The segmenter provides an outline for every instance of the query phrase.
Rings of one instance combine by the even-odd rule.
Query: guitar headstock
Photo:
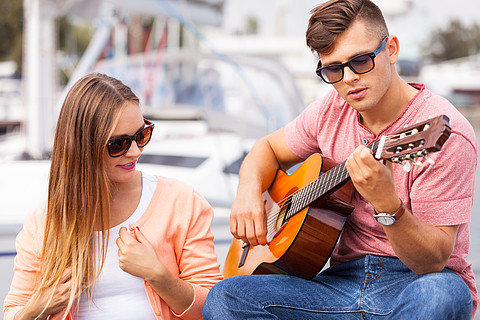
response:
[[[429,163],[433,164],[433,160],[428,158],[427,154],[439,151],[452,132],[449,123],[449,118],[445,115],[441,115],[407,127],[390,135],[381,137],[378,144],[377,148],[374,152],[376,158],[381,159],[388,160],[394,163],[399,163],[404,164],[404,169],[408,169],[405,166],[407,160],[412,161],[415,165],[422,166],[422,163],[416,160],[418,158],[425,158]]]

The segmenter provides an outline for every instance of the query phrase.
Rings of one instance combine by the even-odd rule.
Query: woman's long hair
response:
[[[85,289],[90,301],[92,297],[93,285],[102,268],[105,257],[108,237],[110,206],[110,184],[104,168],[104,158],[106,154],[106,145],[117,123],[123,107],[130,102],[139,104],[139,100],[129,87],[114,78],[98,73],[90,73],[76,82],[67,95],[60,112],[55,134],[48,189],[48,201],[46,222],[41,264],[41,276],[37,294],[48,288],[57,286],[62,275],[67,269],[71,269],[72,279],[72,286],[66,314],[70,311],[74,302],[78,297],[77,293]],[[102,231],[102,243],[97,245],[96,231]]]

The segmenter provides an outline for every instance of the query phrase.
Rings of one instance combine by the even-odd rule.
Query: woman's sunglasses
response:
[[[342,80],[344,76],[344,69],[347,65],[355,74],[364,74],[369,72],[374,69],[375,65],[374,60],[377,55],[383,50],[385,49],[388,36],[382,40],[382,41],[376,49],[372,52],[361,54],[354,57],[345,63],[341,64],[334,64],[323,67],[320,60],[318,62],[316,73],[324,81],[329,84],[333,84]]]
[[[127,153],[134,139],[139,148],[146,146],[149,142],[151,138],[154,126],[154,124],[144,118],[144,122],[146,126],[138,131],[134,135],[128,136],[122,136],[108,141],[107,146],[108,154],[112,157],[119,157]]]

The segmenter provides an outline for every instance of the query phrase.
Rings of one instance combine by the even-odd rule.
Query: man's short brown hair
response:
[[[306,39],[307,45],[313,52],[321,55],[328,54],[332,51],[337,37],[345,31],[357,20],[364,20],[369,31],[373,36],[378,37],[379,41],[388,35],[388,29],[382,13],[376,4],[369,0],[331,0],[318,6],[311,11],[312,15],[309,20],[309,24],[306,34]]]

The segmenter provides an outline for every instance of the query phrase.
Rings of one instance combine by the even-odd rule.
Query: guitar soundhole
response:
[[[275,222],[275,230],[277,231],[282,228],[288,218],[287,213],[290,207],[292,202],[291,197],[287,197],[285,201],[282,206]]]

